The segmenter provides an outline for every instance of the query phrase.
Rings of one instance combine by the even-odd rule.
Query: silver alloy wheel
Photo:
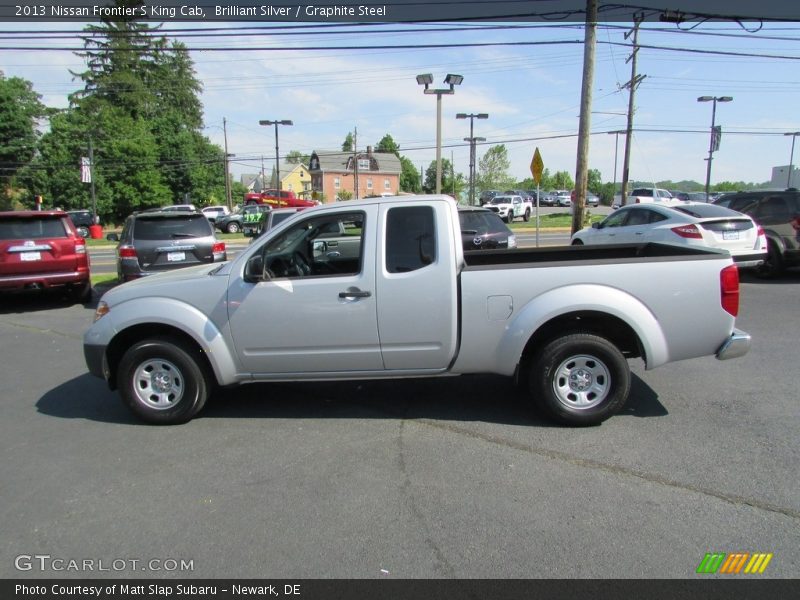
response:
[[[138,400],[148,407],[160,410],[169,409],[177,405],[182,399],[185,387],[183,375],[179,369],[169,360],[154,358],[141,363],[136,369],[133,376],[133,384],[134,392]]]
[[[553,383],[553,390],[558,401],[568,408],[582,410],[593,408],[603,402],[609,394],[611,389],[611,378],[608,369],[605,364],[596,357],[587,355],[576,355],[568,358],[559,365],[554,374]]]

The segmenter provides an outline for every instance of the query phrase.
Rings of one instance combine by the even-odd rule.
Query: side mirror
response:
[[[264,279],[264,262],[262,254],[256,254],[247,261],[244,272],[244,280],[249,283],[258,283]]]
[[[109,241],[115,242],[119,242],[119,235],[116,233],[107,233],[106,239]]]

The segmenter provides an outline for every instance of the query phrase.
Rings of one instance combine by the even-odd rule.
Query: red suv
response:
[[[62,211],[15,211],[0,213],[0,292],[51,289],[61,289],[67,292],[73,300],[85,303],[91,299],[91,291],[89,260],[84,239],[79,235],[68,214]]]

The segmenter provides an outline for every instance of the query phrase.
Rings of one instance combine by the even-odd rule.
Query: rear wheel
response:
[[[530,209],[526,209],[524,214],[523,217],[524,222],[528,222],[529,221],[531,212]]]
[[[776,277],[782,273],[784,269],[784,263],[782,254],[776,242],[770,240],[768,243],[768,253],[763,263],[756,268],[756,275],[762,278],[768,279]]]
[[[240,227],[238,223],[234,221],[227,224],[226,229],[227,233],[230,233],[234,234],[239,232],[240,231]]]
[[[529,388],[535,402],[546,415],[561,423],[574,426],[585,426],[599,424],[620,411],[627,401],[630,389],[630,371],[628,363],[617,347],[605,338],[587,333],[573,333],[549,342],[539,351],[532,362],[529,377]]]
[[[209,395],[209,384],[196,352],[177,341],[169,338],[153,338],[136,343],[124,354],[118,368],[118,383],[121,396],[124,402],[138,417],[147,422],[158,424],[178,424],[187,422],[202,409]]]

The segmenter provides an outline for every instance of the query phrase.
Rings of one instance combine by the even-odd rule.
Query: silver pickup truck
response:
[[[737,268],[726,253],[654,244],[463,252],[456,204],[446,196],[414,196],[332,204],[305,210],[266,233],[231,262],[172,271],[116,287],[100,298],[94,322],[84,336],[84,353],[90,372],[107,380],[133,412],[150,423],[181,423],[198,413],[215,387],[257,382],[423,377],[472,373],[494,373],[516,378],[547,417],[568,425],[596,425],[619,411],[628,399],[630,384],[629,358],[642,357],[648,370],[673,361],[709,355],[725,360],[746,354],[751,336],[734,329],[740,293]]]

